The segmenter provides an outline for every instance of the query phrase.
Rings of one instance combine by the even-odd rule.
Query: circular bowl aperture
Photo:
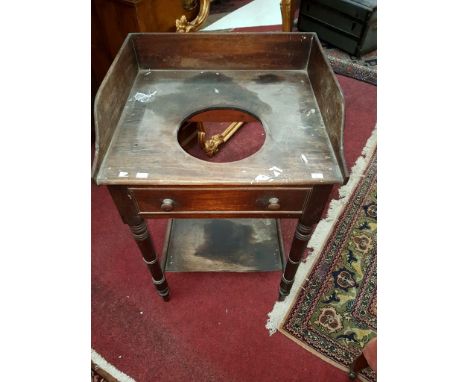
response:
[[[262,124],[258,118],[249,113],[242,110],[230,108],[218,108],[216,109],[206,109],[191,115],[183,121],[178,131],[177,139],[180,145],[186,152],[196,158],[207,161],[220,163],[238,161],[254,154],[261,148],[265,140],[265,131]]]

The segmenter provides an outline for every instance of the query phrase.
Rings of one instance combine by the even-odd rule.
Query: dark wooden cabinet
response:
[[[205,3],[199,0],[91,0],[92,28],[91,34],[92,80],[92,93],[93,99],[98,88],[128,33],[137,32],[176,32],[176,20],[185,15],[188,20],[193,20],[199,14],[200,5]]]
[[[298,24],[298,30],[316,32],[321,40],[329,43],[353,55],[359,56],[369,52],[375,50],[377,46],[377,0],[301,0]]]

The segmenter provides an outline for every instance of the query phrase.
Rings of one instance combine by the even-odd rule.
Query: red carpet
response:
[[[92,347],[117,368],[138,381],[321,381],[348,382],[347,374],[314,356],[280,334],[269,336],[265,326],[267,314],[272,308],[278,293],[280,272],[231,274],[223,273],[169,273],[167,277],[171,290],[171,302],[164,303],[153,288],[151,278],[128,229],[121,221],[107,190],[92,185]],[[350,168],[359,155],[376,122],[376,87],[346,77],[338,76],[346,98],[345,154]],[[160,254],[165,222],[152,220],[148,223]],[[285,225],[287,232],[285,243],[288,251],[295,222],[287,221]]]

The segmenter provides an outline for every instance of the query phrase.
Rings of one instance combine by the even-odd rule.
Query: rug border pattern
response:
[[[300,265],[296,278],[296,282],[292,289],[290,296],[287,297],[285,301],[276,303],[273,309],[268,315],[266,327],[272,335],[278,330],[303,348],[319,357],[321,359],[344,371],[348,371],[347,367],[338,363],[313,349],[301,342],[281,327],[284,321],[294,307],[296,299],[300,297],[303,284],[308,277],[311,271],[315,265],[327,242],[330,235],[334,234],[337,227],[337,220],[343,213],[347,206],[348,201],[352,196],[363,179],[365,174],[369,169],[371,161],[376,155],[377,145],[377,126],[369,138],[362,152],[361,156],[356,162],[351,172],[351,176],[347,184],[343,186],[339,189],[339,199],[331,201],[327,215],[327,217],[318,224],[312,237],[307,246],[317,249],[309,255],[305,262]],[[368,299],[368,304],[367,309],[370,309],[375,299],[375,291]],[[367,376],[359,374],[362,379],[368,380]],[[374,265],[369,263],[368,269],[369,272]]]

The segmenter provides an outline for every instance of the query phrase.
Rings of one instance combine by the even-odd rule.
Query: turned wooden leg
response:
[[[285,32],[291,32],[293,28],[294,21],[295,5],[296,1],[294,0],[281,0],[281,4],[280,4],[282,16],[282,31]]]
[[[158,260],[151,237],[148,231],[145,219],[140,218],[139,224],[133,225],[129,225],[131,231],[143,257],[143,260],[146,264],[152,277],[152,281],[158,293],[165,301],[169,301],[170,297],[168,284],[163,273]]]
[[[152,277],[152,281],[158,293],[165,301],[169,301],[170,297],[168,284],[163,273],[158,260],[150,234],[147,228],[146,222],[138,213],[126,186],[109,186],[108,189],[121,216],[124,223],[128,225],[138,246]]]
[[[301,261],[302,255],[313,232],[314,227],[320,220],[322,214],[330,195],[333,185],[315,186],[309,193],[305,202],[304,210],[298,222],[290,251],[283,275],[281,279],[279,293],[278,301],[282,301],[289,295],[297,269]]]

